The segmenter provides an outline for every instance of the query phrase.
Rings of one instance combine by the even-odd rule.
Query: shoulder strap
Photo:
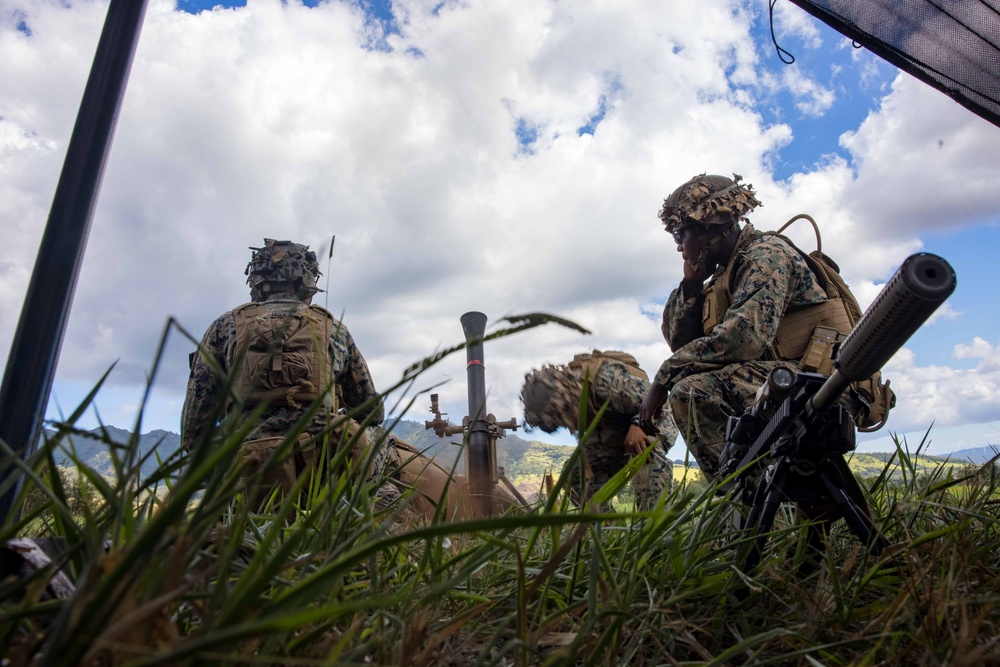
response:
[[[819,227],[815,220],[807,214],[801,213],[790,219],[775,232],[764,232],[765,234],[777,236],[790,245],[801,256],[817,279],[819,285],[831,300],[839,298],[843,300],[851,320],[851,327],[860,319],[862,313],[857,300],[840,274],[840,267],[836,262],[822,251],[822,243]],[[800,248],[786,236],[781,233],[799,219],[807,219],[813,227],[816,237],[817,247],[815,251],[807,253]]]
[[[702,319],[703,334],[708,335],[722,320],[724,315],[732,304],[732,282],[735,268],[739,261],[741,243],[738,242],[723,272],[719,275],[713,278],[703,290]],[[745,234],[749,234],[754,228],[748,223],[741,232],[741,237]]]

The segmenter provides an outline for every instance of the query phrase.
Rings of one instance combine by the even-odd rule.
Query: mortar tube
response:
[[[487,319],[484,313],[472,311],[464,314],[460,319],[467,342],[467,380],[469,404],[466,456],[466,471],[471,499],[476,506],[480,516],[493,516],[493,489],[486,401],[486,392],[483,341]]]

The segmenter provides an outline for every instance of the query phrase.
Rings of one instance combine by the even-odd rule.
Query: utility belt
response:
[[[315,467],[319,452],[319,448],[315,436],[303,433],[290,447],[290,451],[279,461],[272,463],[262,475],[259,488],[266,493],[276,486],[280,487],[284,493],[288,493],[300,477],[310,471]],[[241,446],[240,451],[244,464],[242,476],[248,478],[258,474],[269,462],[285,441],[286,437],[271,437],[246,441]]]

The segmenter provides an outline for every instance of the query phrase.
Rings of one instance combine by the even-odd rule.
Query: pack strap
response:
[[[822,244],[820,231],[817,222],[809,215],[804,213],[800,213],[791,218],[774,233],[779,235],[795,222],[800,219],[805,219],[810,222],[814,230],[817,243],[817,252],[822,253]]]

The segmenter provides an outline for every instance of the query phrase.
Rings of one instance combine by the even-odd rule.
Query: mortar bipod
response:
[[[496,440],[505,436],[507,429],[516,431],[519,426],[515,417],[503,422],[497,422],[494,414],[488,414],[487,419],[487,431],[489,446],[489,461],[491,473],[491,481],[494,488],[499,481],[515,497],[522,506],[528,506],[528,502],[510,480],[506,477],[503,467],[497,465],[496,448]],[[430,394],[431,402],[430,411],[435,416],[433,420],[425,421],[425,429],[432,429],[438,437],[447,437],[452,435],[463,434],[463,441],[451,443],[463,448],[468,439],[468,429],[469,417],[464,417],[461,426],[453,425],[448,421],[447,416],[440,411],[438,394]]]

